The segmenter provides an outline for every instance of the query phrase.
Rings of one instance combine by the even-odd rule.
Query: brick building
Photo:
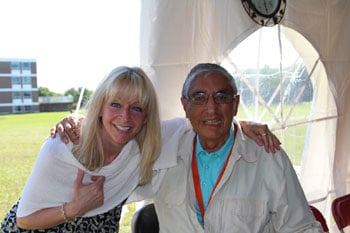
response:
[[[24,113],[39,112],[38,90],[37,83],[37,74],[36,61],[33,59],[0,59],[0,114],[19,113]]]

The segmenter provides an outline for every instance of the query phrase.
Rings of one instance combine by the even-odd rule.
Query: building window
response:
[[[31,106],[24,106],[24,110],[27,111],[31,111],[32,110]]]
[[[12,95],[13,100],[20,100],[21,99],[21,95],[20,92],[13,92]]]
[[[32,93],[30,92],[24,92],[23,97],[24,95],[24,99],[32,99]]]
[[[21,80],[20,77],[16,76],[13,76],[12,79],[12,85],[20,85],[21,84]]]
[[[33,84],[31,82],[31,80],[32,82],[31,77],[25,76],[23,78],[23,82],[24,86],[26,84]]]
[[[30,63],[28,62],[23,62],[22,65],[22,70],[30,70]]]
[[[18,62],[13,62],[12,61],[11,66],[12,71],[17,70],[15,71],[20,71],[20,63]]]
[[[13,109],[14,112],[20,112],[21,110],[21,106],[14,106]]]

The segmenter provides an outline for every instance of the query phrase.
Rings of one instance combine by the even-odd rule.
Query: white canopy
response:
[[[308,200],[319,208],[327,218],[329,226],[333,225],[331,220],[330,205],[335,192],[338,196],[350,192],[350,157],[347,151],[350,146],[346,142],[350,136],[350,101],[349,81],[350,75],[350,13],[350,2],[346,0],[288,0],[285,15],[280,23],[280,28],[302,58],[309,70],[316,74],[317,79],[313,80],[314,90],[314,103],[312,110],[307,145],[304,149],[304,154],[300,179]],[[141,6],[141,28],[140,39],[141,65],[150,76],[155,84],[160,99],[162,119],[166,119],[185,115],[180,103],[180,95],[183,82],[190,68],[201,62],[221,62],[238,45],[250,35],[261,27],[250,19],[239,0],[144,0]]]

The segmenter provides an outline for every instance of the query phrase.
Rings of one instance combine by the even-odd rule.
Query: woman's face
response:
[[[124,98],[128,94],[121,91],[118,95],[115,100],[109,101],[104,104],[101,110],[100,115],[102,119],[102,140],[110,140],[111,144],[121,145],[125,145],[128,141],[132,139],[140,132],[142,128],[146,123],[146,114],[144,110],[140,105],[138,98]]]

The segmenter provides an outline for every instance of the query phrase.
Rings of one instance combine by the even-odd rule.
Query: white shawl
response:
[[[26,216],[34,212],[44,208],[59,206],[66,202],[71,202],[73,194],[73,184],[79,168],[85,171],[84,183],[89,183],[91,175],[105,176],[106,178],[104,185],[104,205],[88,212],[83,216],[92,216],[106,212],[122,202],[126,199],[138,184],[139,176],[139,165],[140,155],[139,148],[136,141],[132,140],[126,144],[121,152],[114,161],[97,172],[91,172],[86,170],[75,158],[71,152],[73,145],[72,143],[67,145],[62,142],[58,136],[54,139],[48,138],[43,145],[22,194],[17,212],[18,217]]]

